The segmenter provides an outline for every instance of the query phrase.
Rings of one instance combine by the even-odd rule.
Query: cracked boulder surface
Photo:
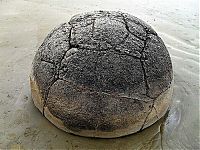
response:
[[[140,131],[154,123],[162,117],[170,107],[171,101],[173,78],[172,63],[168,52],[162,40],[152,28],[143,21],[126,13],[110,11],[96,11],[73,16],[69,22],[63,24],[51,31],[37,51],[33,63],[32,73],[30,77],[32,96],[35,105],[49,121],[59,128],[67,132],[83,136],[92,137],[109,138],[118,137],[134,133]]]

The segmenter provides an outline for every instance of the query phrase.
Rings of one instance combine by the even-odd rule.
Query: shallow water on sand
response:
[[[56,0],[1,0],[0,5],[0,100],[0,148],[26,149],[30,148],[41,149],[128,149],[199,149],[199,52],[198,36],[199,28],[198,0],[178,0],[174,2],[173,0],[164,1],[158,0],[147,1],[126,0],[128,1],[100,0],[95,1],[87,0],[83,1],[75,0],[62,1]],[[139,133],[121,138],[111,139],[97,139],[80,137],[65,133],[54,126],[45,119],[34,106],[31,99],[29,83],[29,77],[32,60],[37,49],[45,37],[52,28],[68,20],[73,15],[85,11],[100,10],[118,10],[130,13],[142,19],[151,25],[158,33],[164,41],[170,53],[172,59],[174,72],[174,84],[173,104],[171,109],[167,115],[152,126]]]

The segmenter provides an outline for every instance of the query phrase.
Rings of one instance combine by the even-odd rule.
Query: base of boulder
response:
[[[145,120],[141,120],[141,122],[136,125],[135,124],[131,124],[127,127],[129,128],[121,129],[117,129],[111,132],[107,132],[94,130],[83,130],[75,132],[66,128],[62,120],[56,117],[49,111],[48,107],[44,106],[44,100],[37,84],[32,75],[31,74],[30,79],[32,97],[34,104],[47,119],[53,124],[60,129],[68,133],[70,133],[81,136],[88,137],[107,138],[114,138],[124,136],[135,133],[144,129],[150,126],[160,119],[162,117],[163,117],[169,108],[171,104],[171,99],[173,90],[172,89],[172,84],[171,83],[171,87],[166,90],[161,94],[154,100],[154,106],[150,112],[151,113],[147,113]],[[147,109],[146,112],[148,111]]]

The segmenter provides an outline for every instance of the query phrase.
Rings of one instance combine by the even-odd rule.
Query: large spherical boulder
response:
[[[172,66],[169,54],[162,40],[152,28],[140,19],[125,13],[119,12],[98,11],[73,16],[70,21],[61,25],[53,30],[45,39],[36,54],[33,63],[33,68],[30,81],[31,83],[32,97],[35,105],[49,121],[59,128],[67,132],[83,136],[108,138],[124,136],[141,130],[153,124],[165,114],[171,104],[172,84],[173,77],[172,70]]]

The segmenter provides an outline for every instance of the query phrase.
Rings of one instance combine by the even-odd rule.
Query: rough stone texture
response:
[[[171,88],[173,76],[172,71],[172,66],[169,54],[162,40],[151,27],[141,20],[131,15],[120,12],[97,11],[74,16],[68,23],[65,23],[56,28],[49,34],[40,47],[33,62],[33,72],[31,76],[32,94],[33,100],[36,105],[48,119],[58,127],[68,132],[83,136],[106,137],[106,138],[127,135],[141,130],[147,127],[162,117],[169,107],[172,92]]]

